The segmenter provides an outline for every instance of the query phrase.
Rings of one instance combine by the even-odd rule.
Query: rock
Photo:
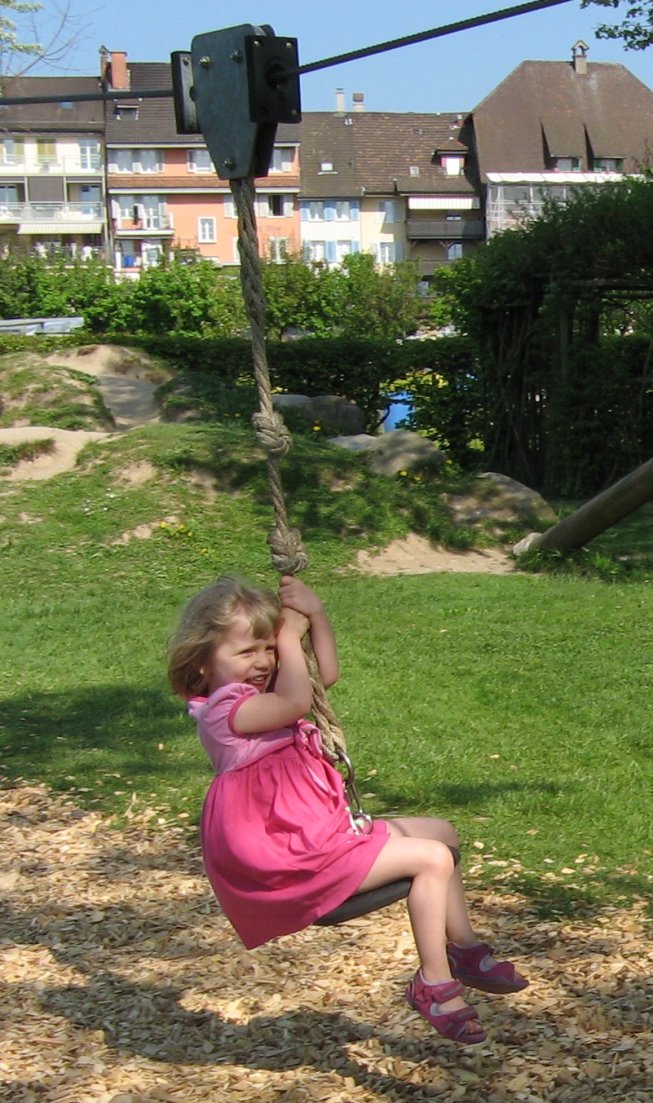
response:
[[[325,395],[312,397],[296,394],[276,394],[272,396],[273,405],[280,410],[288,409],[296,410],[309,421],[318,423],[327,430],[345,435],[360,434],[365,428],[365,415],[357,405],[344,397],[335,395]]]
[[[329,443],[355,451],[365,451],[370,453],[370,465],[376,473],[391,476],[401,471],[408,471],[426,464],[431,465],[435,470],[439,470],[447,458],[433,442],[411,431],[405,430],[395,430],[376,437],[365,434],[332,438]]]
[[[478,476],[472,491],[462,495],[449,495],[446,500],[454,515],[456,521],[463,524],[481,522],[487,519],[508,522],[522,522],[532,520],[549,524],[557,521],[557,515],[539,493],[527,487],[523,484],[502,474],[494,472],[487,472]]]
[[[330,444],[347,449],[354,452],[365,451],[375,447],[378,442],[379,438],[365,433],[355,434],[356,435],[334,437],[329,439]]]

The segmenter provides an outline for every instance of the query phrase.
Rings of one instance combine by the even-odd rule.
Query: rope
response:
[[[299,530],[289,525],[281,475],[280,462],[292,446],[292,438],[281,416],[273,407],[265,338],[265,307],[254,205],[255,191],[253,178],[230,180],[230,185],[238,216],[238,245],[240,257],[241,281],[246,311],[250,325],[253,363],[260,408],[253,416],[252,421],[258,439],[266,454],[268,478],[276,523],[268,537],[273,566],[282,574],[295,575],[307,566],[308,559]],[[339,749],[346,750],[345,740],[322,684],[308,634],[304,639],[303,646],[313,689],[312,711],[327,753],[336,759]]]

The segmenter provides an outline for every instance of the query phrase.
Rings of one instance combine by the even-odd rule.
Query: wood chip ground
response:
[[[487,1103],[558,1101],[562,1103],[653,1101],[653,947],[645,921],[645,902],[601,911],[589,919],[542,922],[529,899],[508,890],[469,892],[479,929],[528,973],[532,987],[517,997],[472,996],[490,1033],[486,1045],[466,1049],[440,1039],[403,1001],[403,989],[416,964],[404,904],[339,928],[313,928],[249,953],[241,947],[211,896],[186,828],[158,822],[155,811],[135,815],[123,828],[39,787],[6,785],[0,792],[0,883],[4,911],[0,940],[2,975],[0,1070],[0,1099],[12,1103],[381,1103],[394,1100]]]

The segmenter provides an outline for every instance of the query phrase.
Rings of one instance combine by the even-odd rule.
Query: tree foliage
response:
[[[74,12],[72,4],[66,0],[62,3],[52,0],[45,4],[35,0],[0,0],[0,85],[3,77],[23,75],[40,63],[55,68],[73,51],[83,32],[82,17]]]
[[[598,5],[605,8],[617,9],[623,6],[624,16],[621,22],[601,24],[595,33],[598,38],[609,39],[622,39],[626,49],[639,50],[646,49],[653,41],[653,0],[635,3],[630,0],[582,0],[581,6],[585,8],[591,5]]]
[[[485,463],[544,491],[572,496],[590,494],[653,454],[653,388],[650,339],[634,344],[622,336],[621,344],[607,343],[605,305],[610,304],[610,332],[617,330],[616,315],[622,302],[653,297],[653,182],[646,177],[593,188],[579,187],[568,204],[547,202],[543,218],[493,237],[474,257],[460,262],[446,281],[458,329],[472,340],[478,362],[479,384],[477,391],[485,411]]]

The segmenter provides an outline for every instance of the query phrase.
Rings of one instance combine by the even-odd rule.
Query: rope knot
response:
[[[286,455],[292,447],[292,437],[280,414],[274,410],[271,414],[260,412],[253,413],[252,423],[259,441],[262,446],[270,456],[280,457]]]
[[[283,530],[278,525],[269,533],[268,540],[273,565],[280,574],[295,575],[308,566],[308,556],[303,545],[300,532],[295,527]]]

